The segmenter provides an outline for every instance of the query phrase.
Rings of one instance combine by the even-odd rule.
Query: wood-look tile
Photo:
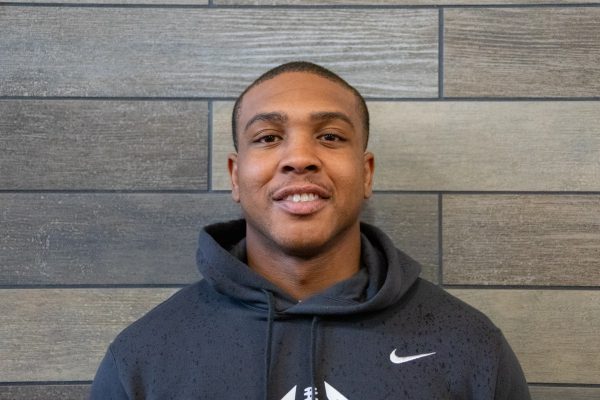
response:
[[[533,400],[596,400],[600,398],[600,388],[594,387],[552,387],[536,386],[530,385],[530,392]]]
[[[0,96],[160,96],[229,97],[236,96],[253,80],[269,68],[288,61],[303,59],[319,63],[331,68],[353,84],[367,96],[420,97],[436,96],[438,91],[438,11],[431,9],[293,9],[184,8],[38,7],[9,7],[3,10],[3,36],[0,42],[0,54],[11,53],[10,57],[0,70]]]
[[[433,282],[438,283],[438,199],[436,195],[389,194],[381,193],[376,193],[365,205],[362,215],[362,220],[378,227],[390,236],[397,247],[419,262],[423,268],[421,276]]]
[[[85,384],[79,384],[75,385],[69,384],[28,384],[22,385],[0,385],[0,400],[53,400],[57,399],[64,400],[83,400],[87,399],[89,391],[89,385]]]
[[[129,194],[1,193],[0,198],[0,285],[65,284],[180,284],[192,282],[201,278],[196,268],[195,257],[199,230],[206,224],[239,217],[239,209],[228,194]]]
[[[118,332],[150,310],[154,306],[168,298],[176,290],[163,288],[93,289],[0,289],[0,374],[0,381],[11,382],[38,381],[84,381],[91,380],[109,344]]]
[[[600,290],[530,290],[504,289],[452,289],[450,292],[485,313],[504,333],[520,361],[528,382],[572,384],[600,384],[600,358],[597,351],[600,346],[600,318]]]
[[[591,97],[600,95],[600,42],[598,34],[600,27],[600,9],[583,7],[547,7],[543,8],[483,8],[473,9],[465,8],[447,9],[444,13],[444,95],[451,97],[489,96],[498,97]]]
[[[574,286],[600,286],[600,196],[560,195],[443,195],[443,282],[449,284],[523,285]]]
[[[207,189],[207,122],[208,108],[206,102],[174,101],[10,100],[0,100],[0,146],[2,153],[0,160],[0,189],[18,190],[114,189]]]
[[[375,186],[381,190],[479,190],[575,191],[600,189],[600,160],[598,153],[600,142],[597,127],[600,123],[600,104],[595,102],[370,102],[369,106],[372,119],[370,146],[376,158]]]

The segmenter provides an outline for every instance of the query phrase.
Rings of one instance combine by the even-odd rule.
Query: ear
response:
[[[366,151],[363,156],[364,168],[364,198],[366,199],[370,198],[372,194],[374,169],[375,167],[374,161],[374,157],[373,153]]]
[[[238,174],[238,167],[237,160],[238,156],[237,153],[230,153],[228,156],[228,168],[231,182],[231,186],[232,190],[231,194],[234,201],[239,203],[240,199],[239,193]]]

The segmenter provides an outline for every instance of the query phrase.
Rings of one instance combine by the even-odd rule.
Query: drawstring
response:
[[[312,321],[311,328],[311,342],[310,363],[310,367],[311,385],[314,399],[317,399],[316,392],[317,394],[316,381],[316,364],[318,339],[317,334],[318,321],[318,317],[314,316]]]
[[[275,309],[272,292],[271,294],[268,290],[263,290],[267,298],[268,307],[267,328],[266,338],[265,363],[264,392],[264,399],[268,400],[268,393],[270,372],[271,356],[271,352],[272,330],[274,318]]]
[[[268,400],[271,359],[273,327],[275,312],[275,307],[272,293],[267,290],[262,290],[267,299],[268,307],[267,328],[265,350],[265,362],[264,366],[265,370],[264,385],[264,399]],[[311,385],[313,394],[313,398],[317,398],[316,394],[317,390],[316,383],[316,368],[318,349],[318,324],[319,320],[318,316],[314,316],[312,320],[311,329],[311,340],[310,363],[310,367]]]

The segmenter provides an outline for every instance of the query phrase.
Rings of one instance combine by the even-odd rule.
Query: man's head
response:
[[[240,111],[245,94],[254,87],[267,80],[272,79],[281,74],[288,72],[304,72],[317,75],[337,83],[349,90],[356,97],[358,112],[361,116],[364,136],[364,148],[366,148],[368,143],[370,121],[369,112],[365,101],[363,97],[356,89],[335,73],[319,65],[313,63],[302,61],[295,61],[280,65],[264,73],[245,89],[235,102],[232,114],[232,137],[234,146],[236,150],[238,145],[237,136],[238,123]]]
[[[354,89],[325,73],[315,73],[321,67],[310,67],[310,70],[289,70],[272,74],[252,85],[243,94],[234,115],[237,151],[228,157],[233,199],[240,203],[247,223],[247,246],[256,245],[269,252],[276,251],[300,257],[314,257],[352,238],[355,244],[359,239],[359,216],[364,200],[371,195],[374,162],[373,155],[366,151],[366,108]]]

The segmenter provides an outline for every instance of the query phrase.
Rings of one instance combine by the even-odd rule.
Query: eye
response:
[[[328,132],[319,136],[319,139],[329,142],[337,142],[344,141],[344,139],[339,135],[335,133]]]
[[[270,134],[266,134],[257,138],[255,141],[257,143],[269,144],[277,142],[281,140],[281,137],[277,135]]]

